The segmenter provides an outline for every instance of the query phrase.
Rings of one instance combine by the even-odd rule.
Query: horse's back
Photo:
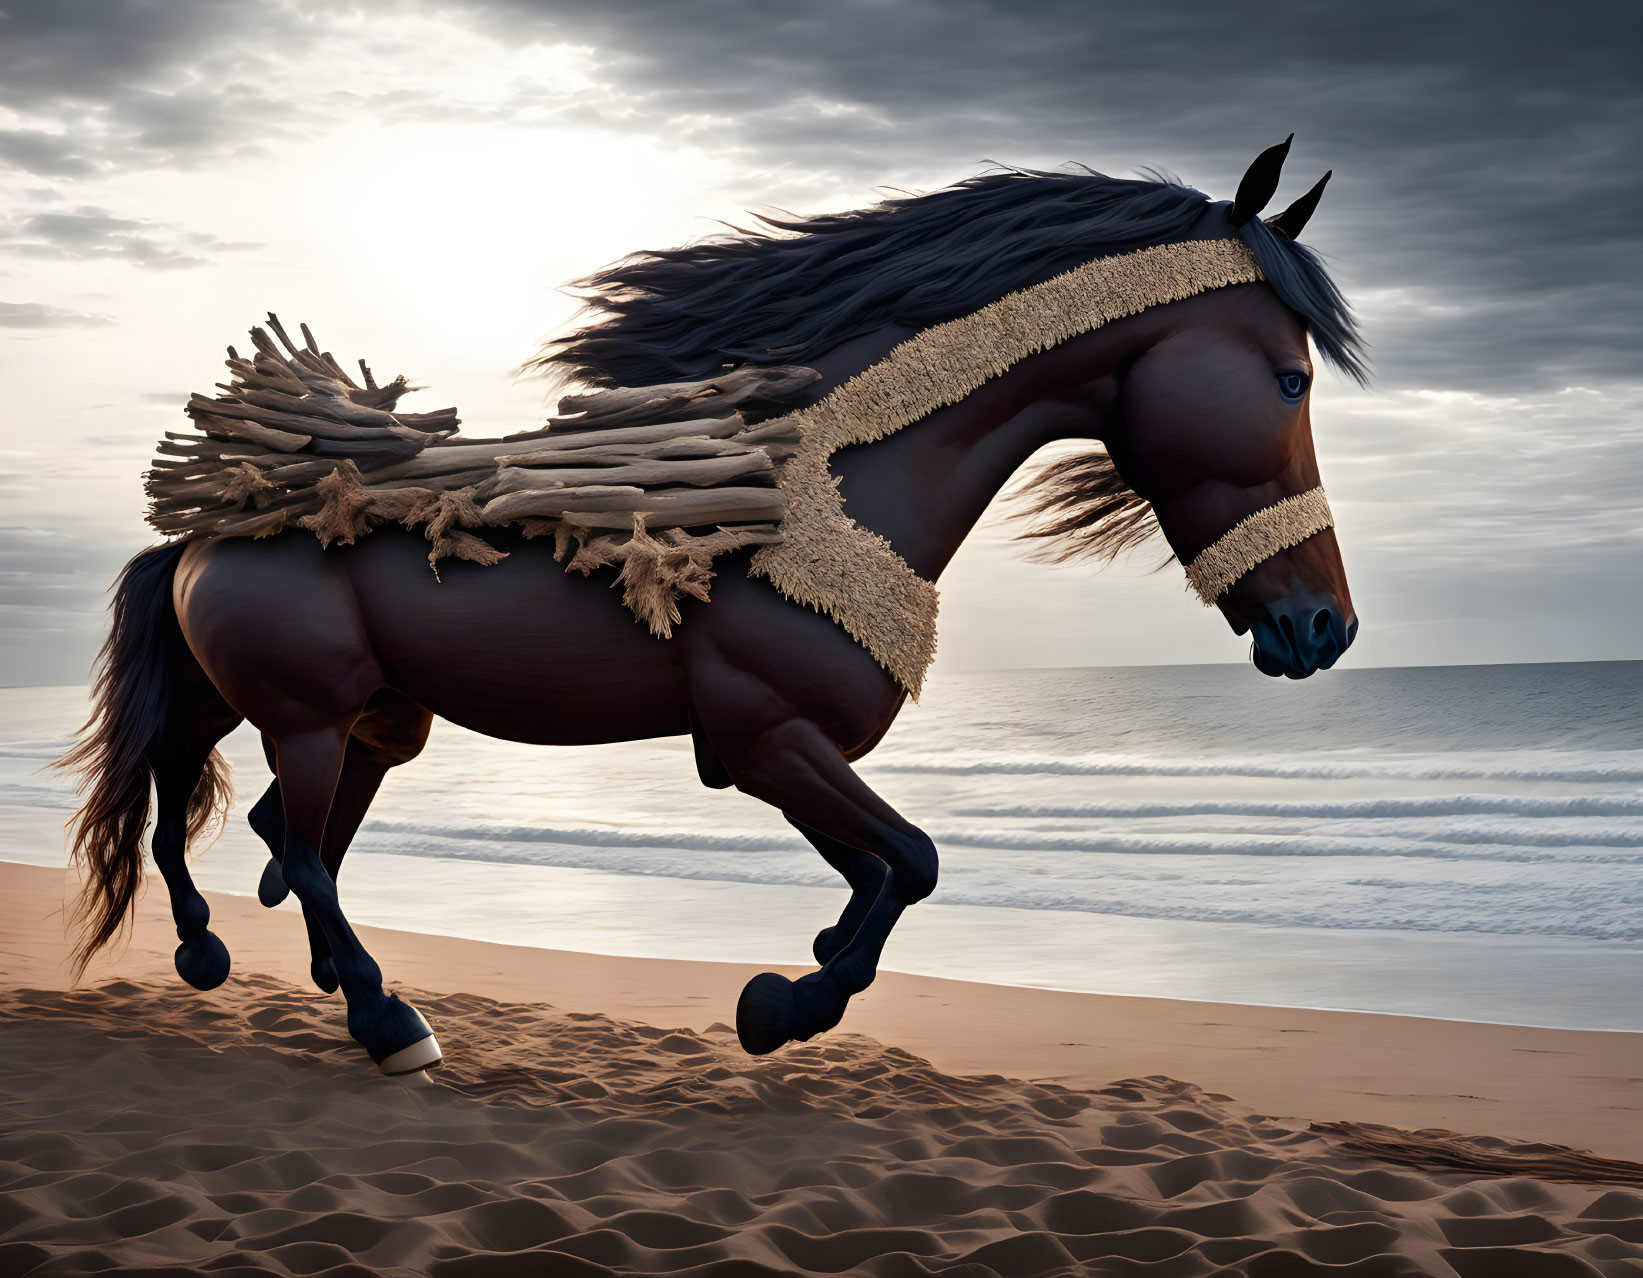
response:
[[[237,703],[240,671],[271,673],[282,686],[302,686],[304,699],[363,702],[378,687],[391,687],[442,717],[490,735],[540,743],[576,744],[670,734],[687,730],[678,646],[655,639],[623,606],[604,572],[586,580],[553,560],[550,543],[508,539],[509,556],[491,567],[446,558],[432,571],[425,539],[385,527],[349,546],[324,549],[307,533],[290,533],[263,541],[227,540],[192,547],[179,572],[175,594],[188,641],[226,697],[257,724],[259,715]],[[327,684],[326,696],[310,686],[315,679]]]

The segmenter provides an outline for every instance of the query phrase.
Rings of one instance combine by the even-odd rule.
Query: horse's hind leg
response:
[[[327,819],[320,861],[334,883],[339,877],[342,861],[389,769],[414,759],[425,746],[433,715],[403,695],[384,689],[373,695],[365,711],[352,727],[342,769]],[[259,898],[265,906],[276,906],[288,892],[282,870],[284,821],[277,775],[249,817],[253,828],[270,847],[271,857],[258,888]],[[328,994],[339,986],[329,946],[312,910],[304,908],[311,952],[311,976],[316,986]],[[265,751],[271,768],[275,766],[273,743],[264,735]]]
[[[179,975],[194,988],[207,991],[223,983],[230,970],[230,955],[221,940],[208,929],[210,909],[192,880],[185,857],[192,823],[213,805],[204,790],[227,783],[212,755],[215,746],[240,720],[214,692],[197,698],[172,720],[177,727],[166,732],[150,752],[149,763],[155,779],[156,819],[150,850],[166,884],[179,943],[173,958]]]
[[[341,910],[336,885],[321,859],[327,821],[348,749],[348,727],[340,726],[274,738],[285,828],[282,862],[283,878],[321,929],[348,1006],[348,1030],[385,1073],[407,1073],[437,1065],[442,1057],[427,1023],[414,1008],[382,990],[380,969],[360,942]]]

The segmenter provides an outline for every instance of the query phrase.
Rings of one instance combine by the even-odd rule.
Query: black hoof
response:
[[[229,974],[231,962],[227,948],[215,934],[207,931],[202,939],[181,942],[174,953],[174,961],[177,972],[189,985],[199,990],[209,990],[220,986]]]
[[[272,908],[280,904],[289,893],[289,889],[283,878],[283,872],[280,862],[270,858],[262,873],[257,893],[260,902],[264,907]]]
[[[311,978],[315,986],[327,994],[335,992],[340,985],[331,956],[326,956],[311,961]]]
[[[793,983],[780,975],[766,972],[754,977],[744,988],[737,1005],[736,1022],[739,1041],[745,1051],[753,1055],[769,1054],[792,1039],[797,1010]]]
[[[813,943],[813,953],[818,965],[825,966],[835,955],[841,951],[851,938],[839,926],[831,926],[818,933]]]
[[[350,1009],[347,1025],[351,1035],[368,1053],[373,1061],[380,1066],[413,1045],[433,1037],[431,1027],[414,1007],[392,995],[380,1000],[367,1012]]]

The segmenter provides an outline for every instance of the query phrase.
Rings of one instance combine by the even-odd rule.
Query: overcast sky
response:
[[[269,309],[310,324],[329,349],[430,384],[407,408],[457,406],[475,434],[526,429],[543,413],[542,388],[508,373],[574,309],[556,286],[630,250],[678,244],[753,205],[823,212],[870,203],[878,186],[930,189],[973,173],[987,159],[1043,168],[1075,160],[1118,175],[1155,165],[1224,200],[1257,150],[1296,132],[1281,204],[1331,167],[1336,176],[1305,238],[1326,256],[1362,317],[1377,371],[1370,393],[1325,377],[1314,396],[1313,425],[1363,628],[1350,665],[1643,657],[1643,371],[1639,359],[1643,150],[1640,6],[1165,2],[1101,5],[1085,0],[845,0],[799,7],[740,0],[501,0],[469,4],[223,4],[208,0],[0,0],[0,683],[80,682],[102,630],[103,590],[123,559],[149,542],[139,479],[161,431],[180,427],[182,401],[219,380],[222,349]],[[995,517],[944,577],[940,668],[1241,660],[1245,646],[1185,593],[1180,570],[1049,568],[1024,562]]]

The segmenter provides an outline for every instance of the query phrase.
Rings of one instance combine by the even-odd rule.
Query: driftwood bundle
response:
[[[458,439],[456,409],[417,414],[397,412],[398,399],[413,388],[402,375],[381,388],[362,359],[358,385],[302,324],[304,347],[295,346],[272,313],[268,331],[254,327],[250,360],[228,348],[231,379],[217,399],[195,394],[185,408],[199,433],[167,433],[147,479],[151,524],[162,533],[204,537],[267,536],[294,526],[312,531],[324,545],[347,544],[383,522],[424,529],[432,567],[447,556],[490,565],[506,555],[479,536],[479,530],[518,524],[527,536],[553,535],[556,559],[583,573],[619,564],[625,604],[659,636],[670,635],[682,594],[706,600],[714,557],[738,548],[778,543],[787,499],[775,482],[777,466],[797,445],[797,425],[782,419],[748,427],[741,410],[780,405],[819,377],[807,367],[744,367],[702,382],[602,391],[561,399],[558,416],[542,429],[497,439]]]

